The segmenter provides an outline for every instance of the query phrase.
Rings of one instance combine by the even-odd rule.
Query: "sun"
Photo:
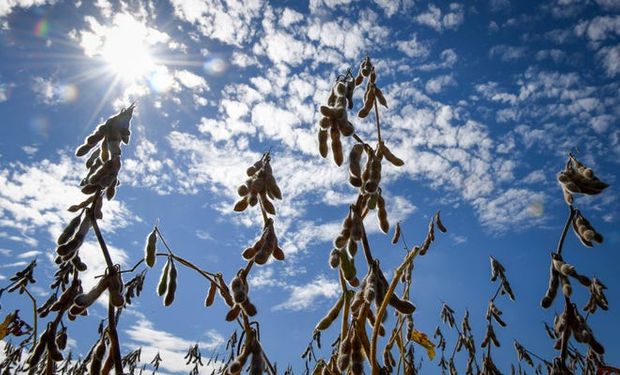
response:
[[[142,79],[152,70],[155,64],[148,47],[148,31],[144,25],[129,16],[116,18],[115,26],[107,31],[104,42],[101,49],[101,55],[111,72],[126,81],[136,81]]]

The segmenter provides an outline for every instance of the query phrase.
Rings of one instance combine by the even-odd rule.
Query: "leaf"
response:
[[[414,329],[411,332],[409,339],[415,342],[425,348],[427,352],[428,358],[432,361],[435,356],[435,345],[433,344],[425,333],[418,331]]]
[[[0,340],[4,339],[9,333],[10,331],[9,327],[13,322],[15,319],[17,315],[15,312],[12,312],[7,315],[4,320],[0,325]]]

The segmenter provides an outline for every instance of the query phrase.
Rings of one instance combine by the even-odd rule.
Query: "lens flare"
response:
[[[47,35],[49,31],[49,24],[47,20],[45,19],[41,19],[43,20],[38,21],[35,26],[34,31],[35,36],[42,38],[47,36]]]
[[[78,87],[72,84],[66,84],[64,85],[59,85],[57,88],[58,95],[63,102],[65,103],[69,103],[73,102],[78,98],[79,92]]]
[[[529,205],[528,210],[531,215],[535,217],[541,217],[544,213],[544,207],[542,203],[543,202],[534,202]]]
[[[44,138],[49,138],[49,121],[46,117],[42,116],[36,116],[31,119],[30,124],[31,130],[37,135]]]
[[[208,74],[214,75],[218,75],[223,73],[227,70],[228,66],[228,65],[223,59],[216,57],[215,57],[206,61],[203,65],[203,67]]]

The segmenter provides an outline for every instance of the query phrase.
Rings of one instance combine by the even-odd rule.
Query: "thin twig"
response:
[[[33,335],[34,341],[33,346],[36,346],[37,342],[37,332],[38,322],[37,305],[36,300],[33,296],[28,290],[28,289],[24,287],[23,289],[31,300],[33,305]]]

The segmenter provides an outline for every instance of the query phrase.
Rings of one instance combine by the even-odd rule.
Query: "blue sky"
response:
[[[276,228],[288,260],[255,268],[250,284],[267,353],[284,368],[288,364],[302,370],[300,355],[311,338],[311,329],[338,296],[337,274],[326,265],[331,243],[356,192],[346,182],[348,171],[319,156],[316,138],[319,105],[325,102],[336,75],[358,64],[367,52],[373,60],[390,106],[382,115],[387,143],[406,163],[403,168],[385,167],[383,183],[391,223],[400,220],[409,244],[422,242],[431,214],[440,209],[449,233],[440,237],[427,256],[416,260],[413,291],[417,328],[430,334],[438,324],[442,300],[453,306],[459,320],[468,307],[477,343],[483,338],[487,299],[493,294],[488,258],[492,254],[505,265],[518,300],[498,302],[509,327],[497,331],[502,346],[494,357],[504,371],[516,360],[512,339],[550,360],[555,354],[542,326],[562,309],[559,303],[546,312],[537,305],[547,286],[549,255],[556,243],[568,211],[555,178],[571,150],[612,186],[600,196],[578,198],[576,204],[605,237],[605,243],[586,250],[570,232],[564,258],[585,275],[599,277],[609,288],[610,311],[596,313],[589,321],[597,338],[607,347],[607,362],[620,366],[620,329],[617,306],[620,299],[619,209],[617,183],[620,155],[620,2],[616,0],[553,0],[536,3],[501,0],[458,2],[315,0],[301,2],[182,1],[91,2],[12,0],[0,4],[0,268],[2,283],[33,258],[39,259],[37,294],[43,301],[53,269],[54,240],[71,216],[65,209],[79,200],[78,184],[84,169],[72,152],[99,122],[136,100],[130,144],[123,150],[122,184],[114,201],[107,204],[102,227],[116,260],[129,267],[142,256],[144,239],[156,221],[176,252],[211,271],[222,271],[228,279],[243,263],[239,253],[260,233],[260,218],[256,211],[232,213],[237,186],[244,181],[245,169],[271,147],[274,172],[285,198],[277,204]],[[180,294],[172,307],[164,308],[154,292],[161,263],[148,273],[144,294],[121,318],[120,332],[126,350],[143,345],[146,363],[161,349],[164,369],[171,373],[189,371],[181,360],[188,346],[199,341],[205,355],[222,344],[235,327],[225,322],[222,302],[206,311],[201,305],[209,285],[188,271],[180,271]],[[96,326],[106,310],[95,305],[90,317],[69,325],[72,350],[83,354],[94,340]],[[401,248],[392,246],[372,218],[367,223],[371,244],[386,270],[393,269],[403,257]],[[90,266],[84,280],[102,271],[95,242],[88,242],[81,253]],[[354,121],[363,139],[375,139],[371,119]],[[26,302],[4,295],[2,310],[20,308],[28,319]],[[587,294],[576,286],[574,300],[585,305]],[[424,373],[436,373],[436,362],[424,364]],[[447,333],[450,351],[455,336]],[[457,356],[460,366],[465,366],[465,356]],[[323,335],[328,343],[336,332]]]

